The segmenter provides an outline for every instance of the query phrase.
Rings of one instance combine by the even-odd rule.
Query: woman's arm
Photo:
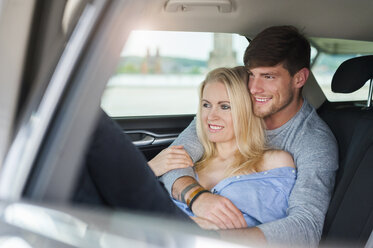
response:
[[[291,167],[295,168],[295,164],[293,158],[291,154],[283,150],[269,150],[265,152],[262,167],[261,169],[264,171],[276,168],[285,167]]]
[[[188,154],[184,149],[182,145],[177,145],[179,146],[170,146],[170,147],[163,150],[155,157],[150,161],[148,163],[149,166],[153,171],[156,176],[161,176],[171,170],[176,169],[191,167],[193,166],[193,162]]]

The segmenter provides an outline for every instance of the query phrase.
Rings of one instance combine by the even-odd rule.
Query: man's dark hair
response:
[[[310,68],[310,45],[307,39],[293,26],[275,26],[265,29],[260,33],[251,41],[244,54],[244,61],[245,67],[249,69],[264,66],[274,66],[281,63],[283,64],[284,68],[288,70],[291,76],[292,76],[302,68]]]

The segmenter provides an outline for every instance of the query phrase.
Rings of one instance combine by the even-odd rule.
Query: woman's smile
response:
[[[214,133],[218,132],[224,128],[224,126],[216,125],[212,124],[208,124],[209,130],[209,131]]]

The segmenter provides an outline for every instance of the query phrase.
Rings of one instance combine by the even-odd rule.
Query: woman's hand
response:
[[[155,174],[156,176],[160,176],[166,173],[171,170],[181,168],[192,167],[193,163],[190,157],[187,152],[183,149],[183,146],[179,145],[181,146],[172,146],[161,151],[158,155],[148,162],[148,164]]]

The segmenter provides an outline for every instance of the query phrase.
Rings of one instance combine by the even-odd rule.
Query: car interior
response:
[[[364,245],[369,239],[373,226],[373,203],[370,197],[372,186],[370,179],[372,172],[372,118],[371,97],[372,87],[372,56],[362,56],[366,54],[372,54],[373,50],[365,46],[363,42],[357,46],[348,45],[346,40],[340,43],[340,50],[345,49],[344,53],[351,53],[354,48],[360,57],[349,60],[341,64],[334,74],[331,85],[331,90],[336,93],[352,93],[360,89],[366,83],[370,89],[364,100],[342,102],[329,101],[321,89],[315,77],[311,75],[303,90],[303,95],[317,110],[322,119],[329,125],[339,144],[339,155],[340,167],[337,174],[334,194],[326,218],[323,231],[321,244],[343,243]],[[158,29],[177,29],[199,31],[211,30],[221,32],[236,32],[244,35],[250,40],[257,33],[266,26],[282,24],[292,24],[302,28],[310,38],[311,44],[323,51],[337,49],[326,38],[337,38],[368,41],[372,40],[371,34],[365,33],[366,23],[362,21],[365,17],[362,9],[358,10],[363,2],[351,5],[345,2],[350,7],[341,9],[339,6],[327,7],[332,2],[295,3],[290,8],[289,3],[268,2],[259,4],[254,1],[235,1],[239,17],[233,22],[225,18],[223,13],[219,17],[220,27],[213,25],[208,6],[185,5],[184,12],[179,10],[180,15],[176,17],[173,12],[168,15],[167,5],[173,1],[165,4],[165,13],[155,13],[151,23]],[[166,146],[162,146],[157,149],[151,146],[146,146],[140,148],[149,160]],[[287,9],[296,9],[307,8],[309,13],[318,13],[318,19],[303,12],[298,17],[293,12],[290,18]],[[132,122],[127,121],[123,118],[116,118],[124,130],[131,130],[130,133],[134,133]],[[145,130],[150,129],[157,134],[162,128],[162,123],[159,127],[146,124]],[[275,9],[277,13],[269,22],[267,11]],[[352,30],[358,18],[361,22],[358,29],[359,35]],[[194,17],[198,23],[198,27],[187,21]],[[222,7],[216,7],[215,12],[222,12]],[[167,21],[172,19],[173,23],[171,26]],[[189,123],[190,117],[183,124]],[[332,11],[326,13],[327,9]],[[357,19],[352,20],[352,16]],[[154,119],[151,123],[156,123]]]
[[[15,114],[11,119],[14,123],[7,157],[4,161],[4,171],[0,178],[0,196],[7,198],[15,194],[19,198],[35,201],[71,204],[71,197],[74,193],[74,187],[79,181],[84,153],[96,121],[105,88],[120,59],[122,49],[132,30],[143,30],[226,33],[239,34],[249,41],[264,28],[276,25],[293,25],[304,32],[316,49],[327,54],[355,55],[338,65],[331,82],[330,91],[343,94],[353,93],[363,87],[368,88],[368,93],[364,99],[331,101],[322,90],[315,71],[310,76],[303,90],[304,97],[316,108],[318,113],[331,129],[339,144],[339,164],[333,196],[326,217],[320,245],[340,244],[361,247],[373,245],[373,180],[373,112],[372,108],[373,74],[373,62],[372,1],[326,0],[307,1],[213,0],[184,0],[130,1],[82,0],[70,5],[63,1],[36,1],[31,22],[30,35],[27,39],[27,47]],[[177,136],[193,120],[195,113],[181,115],[111,116],[132,139],[134,144],[148,160],[170,145]],[[44,104],[44,95],[50,94],[52,80],[59,81],[55,77],[57,69],[61,69],[60,74],[64,74],[66,83],[60,90],[59,94],[53,96],[56,102],[46,103],[54,109],[45,116],[37,115]],[[31,144],[32,148],[21,146],[26,157],[22,161],[17,154],[20,142],[27,142],[19,136],[27,133],[31,141],[31,124],[43,127],[43,131],[36,143]],[[68,58],[69,52],[74,53],[73,62],[66,62],[70,67],[64,71],[60,68],[62,59]],[[8,167],[25,164],[25,168],[13,173]],[[73,47],[71,41],[81,38],[81,46]],[[5,187],[7,183],[14,185],[12,189]],[[17,174],[17,180],[11,178],[12,173]],[[69,15],[64,14],[67,8],[71,8]],[[84,33],[81,37],[76,32]],[[31,151],[34,155],[26,156]]]

